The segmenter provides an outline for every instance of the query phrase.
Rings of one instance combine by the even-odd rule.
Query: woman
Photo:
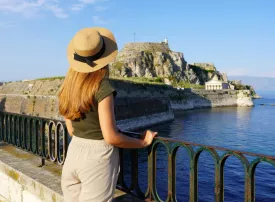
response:
[[[69,45],[67,53],[70,67],[60,91],[59,96],[59,110],[61,115],[65,118],[68,131],[72,138],[62,172],[62,176],[61,183],[65,202],[104,202],[111,201],[115,190],[119,171],[119,158],[118,147],[123,148],[143,148],[149,146],[157,133],[149,130],[145,131],[142,139],[136,139],[125,136],[117,131],[114,113],[114,96],[116,96],[116,91],[110,84],[108,77],[109,75],[108,64],[114,60],[117,54],[117,46],[116,41],[112,33],[108,30],[104,28],[85,28],[76,33]]]

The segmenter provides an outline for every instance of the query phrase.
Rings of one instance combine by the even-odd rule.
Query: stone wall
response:
[[[124,48],[122,49],[129,51],[134,50],[139,51],[146,50],[154,52],[161,52],[168,53],[170,49],[167,44],[163,43],[154,43],[147,42],[143,43],[129,43],[125,44]]]
[[[11,146],[0,143],[0,198],[5,202],[64,202],[60,185],[60,178],[61,168],[47,162],[47,166],[42,168],[38,166],[41,162],[40,158]]]
[[[251,107],[253,106],[253,102],[250,95],[249,91],[245,91],[223,90],[191,90],[190,92],[182,90],[177,93],[175,93],[170,97],[171,101],[172,108],[175,110],[185,110],[202,108],[219,107]]]
[[[118,127],[124,130],[133,130],[146,127],[158,123],[169,121],[174,119],[174,115],[169,101],[166,97],[160,94],[159,96],[152,96],[141,86],[134,88],[131,84],[125,88],[124,87],[123,83],[112,81],[113,85],[117,88],[118,94],[115,100],[115,113]],[[64,118],[58,113],[58,97],[57,99],[58,92],[63,80],[59,79],[53,80],[37,80],[31,81],[10,83],[0,88],[0,110],[8,112],[23,114],[61,120]]]
[[[137,84],[132,82],[119,80],[111,80],[112,84],[117,91],[117,96],[115,100],[115,112],[118,126],[125,130],[133,130],[138,128],[150,126],[151,124],[174,120],[173,110],[184,110],[208,107],[243,106],[250,107],[254,105],[253,104],[249,91],[245,90],[236,91],[232,90],[190,90],[192,89],[179,90],[170,86],[165,85]],[[57,79],[55,80],[41,80],[9,83],[4,86],[0,87],[0,110],[9,112],[18,113],[49,118],[62,120],[58,112],[58,101],[57,96],[62,80]]]
[[[249,90],[237,90],[239,91],[229,89],[225,90],[221,90],[187,89],[177,89],[170,86],[162,85],[141,84],[137,84],[130,82],[121,81],[115,80],[117,81],[112,81],[112,85],[116,88],[121,95],[121,96],[140,97],[138,96],[151,97],[165,97],[169,99],[171,105],[174,110],[182,109],[183,110],[200,108],[205,107],[220,107],[235,106],[233,107],[242,106],[249,107],[253,106],[253,102]]]

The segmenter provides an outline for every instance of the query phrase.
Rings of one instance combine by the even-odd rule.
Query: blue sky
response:
[[[226,72],[230,75],[242,75],[275,77],[275,0],[258,1],[254,0],[232,0],[228,1],[222,0],[195,0],[191,1],[181,0],[166,1],[162,0],[44,0],[0,0],[0,52],[1,56],[0,81],[30,79],[44,77],[65,75],[68,68],[66,52],[68,42],[79,29],[86,27],[101,26],[106,27],[115,33],[120,50],[126,42],[133,42],[133,33],[136,32],[136,42],[160,42],[167,36],[171,50],[184,53],[186,61],[190,63],[197,62],[213,62],[221,72]]]

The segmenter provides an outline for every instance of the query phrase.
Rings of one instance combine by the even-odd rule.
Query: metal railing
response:
[[[270,164],[275,168],[275,157],[264,155],[227,149],[218,147],[202,145],[189,142],[184,142],[166,138],[157,137],[148,149],[148,175],[147,190],[144,194],[139,187],[139,149],[130,149],[131,159],[130,157],[131,165],[130,172],[131,178],[131,182],[128,187],[125,181],[124,154],[125,150],[120,149],[120,174],[117,187],[118,188],[147,201],[162,201],[158,193],[156,185],[156,156],[159,146],[163,145],[166,149],[168,156],[168,191],[166,201],[176,202],[176,157],[178,149],[182,148],[187,151],[190,160],[189,165],[190,169],[189,178],[189,202],[198,202],[198,161],[200,156],[203,151],[208,152],[213,158],[215,169],[215,201],[220,202],[224,201],[224,168],[226,160],[231,156],[238,157],[244,168],[245,179],[244,202],[255,202],[255,172],[257,165],[261,162],[266,162]],[[0,112],[0,141],[8,143],[41,157],[43,166],[46,160],[62,165],[65,159],[68,146],[70,139],[64,122],[42,118],[3,112]],[[141,134],[129,132],[122,132],[126,135],[138,138]],[[254,160],[250,162],[247,158],[254,157]]]

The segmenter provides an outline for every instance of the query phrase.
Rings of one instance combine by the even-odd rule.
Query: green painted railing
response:
[[[118,182],[117,188],[125,191],[147,201],[162,201],[159,196],[156,185],[156,157],[159,146],[162,145],[166,148],[168,163],[168,192],[166,201],[172,202],[177,201],[176,196],[176,156],[179,148],[183,148],[187,151],[190,160],[189,164],[190,170],[189,177],[189,202],[198,202],[198,164],[199,158],[202,152],[207,152],[212,156],[215,167],[215,201],[220,202],[224,201],[224,168],[226,160],[231,156],[235,156],[243,166],[245,175],[245,183],[244,198],[245,202],[255,202],[255,172],[257,165],[261,162],[265,162],[271,164],[275,169],[275,156],[270,156],[233,150],[217,147],[198,144],[159,137],[157,137],[148,149],[148,180],[146,193],[142,192],[139,185],[139,149],[134,149],[130,150],[131,156],[131,185],[127,186],[124,179],[125,174],[124,163],[124,154],[125,150],[120,149],[120,162],[121,170]],[[45,164],[45,160],[55,162],[61,166],[64,162],[70,138],[67,132],[65,124],[63,121],[52,120],[38,117],[0,112],[0,141],[8,143],[41,157],[42,161],[41,167]],[[139,138],[141,134],[123,131],[124,134],[132,137]],[[254,160],[250,161],[248,159],[252,156]]]

